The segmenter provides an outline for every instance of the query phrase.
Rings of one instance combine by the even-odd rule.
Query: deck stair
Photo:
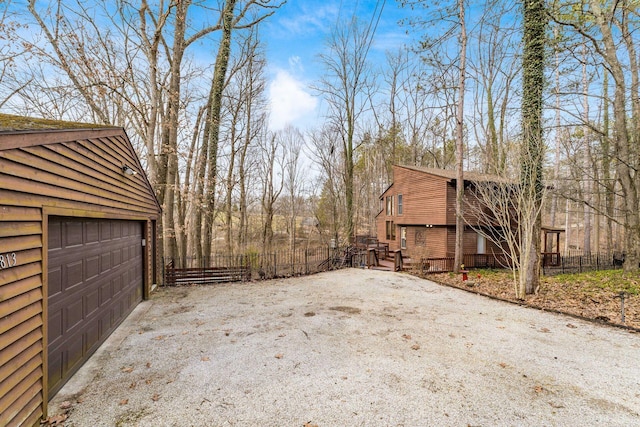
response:
[[[409,258],[405,258],[400,251],[388,251],[384,253],[370,249],[367,258],[367,265],[369,269],[388,271],[405,271],[411,265],[411,261]]]

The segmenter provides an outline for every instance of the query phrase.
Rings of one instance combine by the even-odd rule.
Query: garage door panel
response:
[[[63,355],[63,376],[68,372],[77,370],[83,362],[84,350],[85,344],[83,339],[83,335],[82,331],[76,331],[65,343],[64,347],[61,347],[61,351]]]
[[[100,239],[103,240],[110,240],[111,238],[111,229],[112,227],[110,223],[102,222],[101,222],[99,227],[100,229]]]
[[[57,345],[58,341],[62,340],[63,330],[63,326],[62,313],[60,310],[54,311],[50,310],[48,318],[48,331],[49,345]]]
[[[133,221],[77,219],[49,217],[50,236],[58,230],[62,236],[53,240],[61,243],[61,247],[49,250],[49,273],[53,281],[48,285],[56,292],[48,294],[49,314],[49,357],[52,361],[49,385],[51,395],[55,394],[64,383],[100,345],[142,298],[143,268],[142,223]]]
[[[74,287],[82,285],[83,281],[83,260],[71,262],[63,266],[63,286],[62,284],[63,291],[68,291],[73,290]]]
[[[96,243],[100,241],[100,227],[98,222],[85,222],[85,231],[86,235],[84,237],[84,244],[87,245],[92,243]]]
[[[62,247],[62,242],[61,223],[59,222],[49,223],[48,232],[48,247],[49,251],[54,251]]]
[[[98,316],[99,326],[99,330],[101,335],[108,333],[113,324],[112,314],[110,310],[105,310],[107,311],[101,311],[98,313],[99,317]]]
[[[86,346],[84,349],[84,354],[91,354],[98,348],[101,343],[100,338],[101,332],[101,328],[99,319],[94,318],[86,325],[84,334],[83,341]]]
[[[111,299],[112,293],[113,295],[112,288],[112,284],[110,280],[108,283],[103,283],[100,285],[99,292],[99,301],[100,307],[105,306],[103,305],[108,304]]]
[[[121,264],[122,257],[121,255],[121,251],[119,248],[118,250],[114,250],[111,252],[112,258],[112,265],[117,265]]]
[[[55,352],[50,355],[48,359],[48,377],[49,383],[57,384],[61,382],[63,376],[62,357],[62,352]]]
[[[101,254],[100,265],[100,273],[102,274],[110,270],[111,266],[111,254],[109,253],[103,254],[105,253]]]
[[[121,237],[121,224],[113,223],[111,225],[111,230],[112,234],[111,237],[112,239],[116,239]]]
[[[84,309],[85,313],[84,314],[85,318],[87,318],[94,314],[100,307],[100,300],[99,296],[100,292],[100,288],[95,288],[94,290],[89,292],[84,298]]]
[[[81,246],[83,245],[83,224],[80,222],[71,221],[63,222],[62,231],[61,229],[62,235],[63,244],[65,248],[69,248]]]
[[[83,313],[83,298],[78,300],[73,300],[67,305],[63,309],[63,313],[64,325],[63,334],[73,333],[75,327],[78,327],[84,318]]]
[[[49,269],[48,274],[48,291],[50,298],[62,292],[62,267],[59,266],[52,269]]]
[[[98,276],[100,273],[101,268],[100,267],[100,263],[101,255],[96,255],[85,258],[85,275],[84,282]]]

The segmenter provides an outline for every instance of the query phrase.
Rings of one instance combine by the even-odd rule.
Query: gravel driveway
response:
[[[512,305],[439,285],[406,274],[350,269],[300,278],[200,287],[164,288],[142,303],[50,404],[49,415],[60,413],[61,402],[70,401],[66,426],[400,426],[625,426],[640,425],[640,335],[567,317]]]

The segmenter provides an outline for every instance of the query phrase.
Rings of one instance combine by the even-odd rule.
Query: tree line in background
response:
[[[637,60],[638,5],[630,0],[604,4],[598,0],[533,2],[544,33],[531,80],[542,103],[527,104],[526,70],[523,12],[533,1],[434,2],[402,0],[406,10],[419,10],[403,26],[418,42],[386,53],[385,63],[371,61],[377,22],[385,15],[380,4],[371,17],[340,20],[327,33],[325,47],[317,59],[323,76],[308,89],[326,102],[322,124],[303,131],[291,126],[276,130],[269,127],[267,62],[260,27],[279,13],[283,1],[233,0],[206,3],[187,0],[127,1],[29,1],[25,8],[5,0],[0,17],[0,108],[7,113],[124,126],[136,148],[163,209],[162,228],[164,255],[180,262],[192,256],[199,260],[218,252],[272,251],[275,247],[328,243],[331,238],[345,243],[354,234],[374,234],[380,195],[392,181],[391,165],[406,164],[451,169],[457,166],[517,180],[533,175],[538,197],[545,193],[539,216],[544,224],[565,228],[565,249],[624,251],[626,269],[638,269],[640,238],[640,173],[640,79]],[[529,145],[523,110],[542,111],[537,148]],[[541,168],[532,175],[524,158],[533,152]]]

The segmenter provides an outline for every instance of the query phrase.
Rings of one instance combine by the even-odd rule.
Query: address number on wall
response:
[[[13,253],[0,254],[0,269],[4,269],[16,266],[17,264],[17,257],[15,252],[11,252]]]

